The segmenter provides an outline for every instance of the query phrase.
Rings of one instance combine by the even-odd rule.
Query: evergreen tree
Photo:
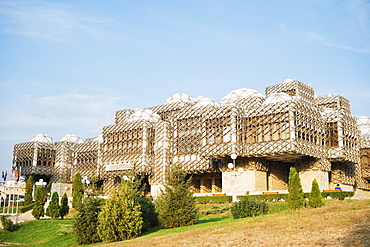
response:
[[[33,200],[32,196],[33,188],[34,181],[32,176],[31,176],[27,179],[26,184],[24,200],[24,205],[26,206],[32,204]]]
[[[53,192],[51,200],[46,210],[46,215],[54,219],[58,218],[60,216],[60,212],[59,197],[57,192]]]
[[[302,187],[300,178],[298,173],[294,167],[291,167],[290,169],[288,187],[288,203],[291,209],[295,210],[304,207],[305,205],[304,193]]]
[[[64,193],[64,195],[62,197],[61,202],[60,213],[60,217],[63,219],[65,215],[67,215],[69,213],[68,198],[66,193]]]
[[[101,200],[91,198],[87,198],[80,206],[78,211],[72,223],[73,228],[75,233],[75,237],[78,244],[81,245],[89,244],[101,241],[97,231],[98,223],[98,215],[100,211]]]
[[[44,190],[43,186],[38,186],[36,190],[35,196],[35,200],[32,212],[32,215],[37,219],[39,219],[44,216]]]
[[[137,236],[141,233],[143,222],[141,210],[141,205],[139,204],[137,187],[130,181],[124,181],[118,191],[112,191],[110,198],[106,202],[99,215],[99,225],[97,229],[100,237],[103,241],[111,242],[120,241],[133,238]]]
[[[166,177],[167,183],[164,187],[166,188],[159,196],[155,203],[156,209],[157,209],[159,222],[166,228],[172,228],[190,225],[195,224],[198,218],[198,211],[191,189],[191,179],[186,179],[187,173],[182,168],[179,164],[176,164],[169,173]]]
[[[81,205],[83,197],[83,189],[82,178],[80,172],[77,172],[74,177],[73,179],[72,192],[72,207],[78,209],[79,206]]]
[[[308,203],[310,207],[314,207],[314,208],[323,206],[325,203],[324,199],[323,198],[320,190],[319,185],[316,179],[315,178],[312,182],[311,194],[310,195]]]

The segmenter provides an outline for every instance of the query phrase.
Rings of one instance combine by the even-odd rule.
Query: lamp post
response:
[[[235,168],[236,169],[235,161],[237,157],[237,155],[235,154],[231,154],[230,156],[233,161],[233,163],[229,163],[228,166],[229,169],[233,169],[234,185],[232,196],[232,201],[235,202],[237,201],[237,188],[238,190],[237,183]]]
[[[87,177],[88,176],[84,176],[82,179],[82,183],[86,185],[86,187],[88,187],[90,183],[90,182]]]

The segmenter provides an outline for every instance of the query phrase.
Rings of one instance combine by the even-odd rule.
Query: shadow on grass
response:
[[[197,221],[197,224],[209,223],[214,222],[220,221],[225,219],[227,218],[231,218],[228,216],[220,216],[222,217],[217,217],[203,218]]]

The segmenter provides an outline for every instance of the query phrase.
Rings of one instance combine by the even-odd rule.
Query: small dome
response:
[[[187,102],[192,101],[191,97],[184,93],[177,93],[169,97],[166,101],[166,103],[170,103],[183,102]]]
[[[265,100],[264,104],[273,104],[275,103],[288,101],[294,99],[291,96],[285,93],[273,93]]]
[[[145,120],[153,122],[158,122],[161,118],[158,114],[149,109],[140,109],[135,112],[136,113],[131,114],[130,118],[127,120],[130,121]]]
[[[34,136],[32,140],[30,141],[35,142],[39,142],[52,144],[53,142],[53,141],[52,137],[49,136],[45,134],[39,134],[35,136]]]
[[[264,96],[256,91],[256,90],[244,88],[242,88],[240,89],[234,90],[232,91],[223,98],[221,102],[222,103],[224,104],[234,102],[244,98],[255,97],[262,97]]]
[[[288,84],[296,81],[293,79],[287,79],[283,81],[282,80],[282,84]]]
[[[370,118],[369,118],[365,116],[360,116],[362,117],[357,117],[357,125],[361,126],[366,125],[370,125]]]
[[[62,141],[73,142],[75,142],[73,143],[78,142],[79,139],[81,139],[77,136],[73,134],[67,134],[60,140]]]
[[[358,126],[358,128],[360,131],[362,135],[370,135],[370,126],[362,125],[364,126]]]
[[[93,139],[94,142],[97,142],[102,143],[103,142],[103,138],[102,135],[99,135],[94,138]]]
[[[325,97],[336,97],[336,95],[332,93],[330,93]]]
[[[199,96],[195,98],[193,98],[193,100],[196,104],[192,107],[196,107],[211,106],[216,106],[218,105],[216,101],[207,97],[203,96]]]

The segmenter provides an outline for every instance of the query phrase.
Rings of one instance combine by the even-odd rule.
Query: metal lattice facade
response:
[[[165,184],[165,175],[174,163],[180,163],[193,177],[194,191],[200,193],[231,193],[232,187],[240,187],[239,193],[286,189],[289,167],[295,166],[301,174],[304,189],[308,190],[313,178],[318,178],[322,189],[328,189],[337,183],[352,189],[370,190],[370,120],[365,117],[358,118],[351,116],[349,101],[344,97],[331,94],[324,97],[315,96],[313,88],[299,81],[288,79],[277,85],[266,87],[265,96],[253,90],[243,88],[231,92],[219,103],[205,97],[191,98],[185,94],[176,94],[170,97],[165,104],[138,110],[120,110],[116,112],[115,121],[113,125],[103,127],[101,136],[83,140],[71,135],[54,144],[47,139],[37,138],[30,142],[14,145],[13,166],[27,176],[35,174],[49,176],[51,182],[70,182],[75,173],[79,172],[84,176],[103,181],[105,191],[115,188],[129,169],[134,168],[137,174],[147,178],[148,185],[157,189]],[[228,163],[235,162],[235,168],[228,168]],[[232,185],[230,174],[234,174],[235,181]],[[237,159],[231,160],[232,154],[236,155]]]

